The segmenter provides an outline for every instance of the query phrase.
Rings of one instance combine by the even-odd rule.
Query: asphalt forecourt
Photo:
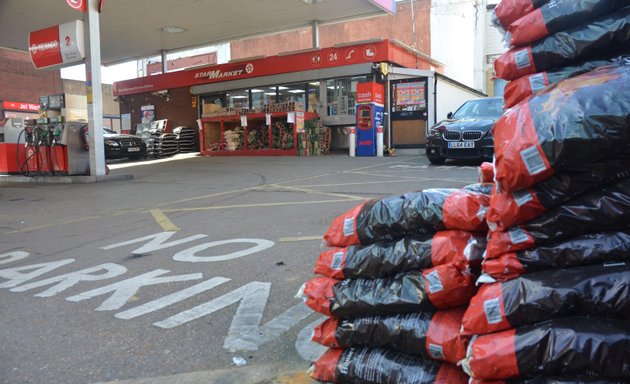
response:
[[[477,181],[477,166],[469,164],[430,166],[424,156],[402,156],[387,158],[351,158],[334,154],[326,157],[246,158],[213,158],[187,157],[166,162],[109,165],[113,174],[133,174],[133,180],[91,184],[59,185],[8,184],[0,187],[0,325],[0,383],[92,383],[126,379],[132,382],[261,382],[273,378],[282,382],[311,382],[303,372],[324,349],[308,341],[313,327],[323,319],[294,296],[302,283],[312,277],[314,262],[321,251],[322,236],[334,218],[364,200],[433,187],[460,187]]]

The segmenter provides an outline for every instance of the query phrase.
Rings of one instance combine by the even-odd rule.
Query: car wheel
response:
[[[427,156],[430,163],[435,165],[439,165],[444,164],[444,163],[446,159],[443,157],[431,157]]]

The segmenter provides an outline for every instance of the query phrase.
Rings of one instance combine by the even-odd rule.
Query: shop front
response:
[[[114,95],[120,99],[122,113],[131,115],[132,127],[141,122],[143,107],[151,106],[156,120],[168,119],[172,127],[183,125],[199,127],[199,149],[203,154],[212,155],[240,154],[249,155],[311,154],[326,153],[328,148],[341,149],[348,147],[347,130],[356,126],[357,89],[361,83],[380,83],[386,91],[385,111],[389,110],[393,98],[399,111],[394,111],[396,116],[410,107],[421,109],[420,119],[424,124],[408,123],[407,132],[398,127],[395,133],[403,136],[392,136],[391,125],[404,126],[395,119],[384,117],[385,145],[422,146],[431,104],[429,79],[425,79],[422,99],[417,96],[416,82],[409,82],[406,91],[400,91],[389,81],[401,79],[396,69],[434,73],[443,71],[441,64],[395,41],[376,40],[365,42],[303,51],[261,58],[245,59],[235,62],[123,81],[114,84]]]

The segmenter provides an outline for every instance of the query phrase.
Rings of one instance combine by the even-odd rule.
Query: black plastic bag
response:
[[[623,319],[630,319],[630,266],[620,263],[615,263],[608,265],[593,265],[564,269],[551,270],[529,273],[509,281],[483,285],[472,299],[463,319],[463,333],[468,335],[485,334],[536,323],[556,318],[595,314],[600,317]]]
[[[368,346],[373,347],[380,347],[414,356],[419,356],[448,362],[456,364],[465,357],[467,341],[460,334],[464,308],[449,310],[439,311],[435,313],[428,312],[386,316],[361,317],[353,319],[347,319],[329,318],[315,328],[312,340],[328,347],[344,348]]]
[[[515,21],[539,8],[550,1],[548,0],[503,0],[499,2],[491,16],[493,25],[500,29],[507,29],[507,27]]]
[[[511,47],[526,45],[541,39],[545,37],[592,20],[607,14],[627,4],[627,0],[554,0],[533,11],[510,24],[507,30],[507,39]]]
[[[449,263],[455,263],[464,269],[470,264],[479,265],[482,259],[486,243],[485,237],[475,235],[469,232],[458,230],[438,231],[431,238],[405,238],[392,242],[381,242],[363,246],[359,245],[342,248],[331,248],[321,253],[314,268],[314,273],[339,279],[370,278],[377,278],[395,275],[403,272],[422,270]]]
[[[509,82],[504,89],[504,100],[505,108],[510,108],[533,95],[536,92],[541,90],[562,80],[582,74],[593,70],[599,67],[621,62],[628,59],[629,56],[619,56],[615,55],[611,57],[593,60],[589,60],[581,63],[537,73],[523,76]]]
[[[583,61],[601,56],[605,54],[622,53],[630,47],[630,7],[625,7],[588,23],[573,27],[564,31],[556,33],[526,47],[512,49],[499,57],[494,64],[496,76],[503,79],[512,80],[528,74],[545,71],[552,68],[560,68],[575,62]]]
[[[562,242],[527,250],[509,253],[502,255],[498,258],[485,260],[482,266],[482,271],[497,281],[505,281],[526,273],[547,269],[571,267],[617,261],[622,262],[630,262],[630,230],[622,231],[588,234]]]
[[[625,384],[630,383],[630,379],[613,379],[615,380],[580,376],[556,377],[542,377],[529,378],[524,378],[501,380],[473,380],[468,384]]]
[[[464,370],[472,377],[479,379],[503,379],[521,376],[552,375],[562,376],[569,375],[586,375],[600,378],[630,378],[630,321],[624,320],[583,317],[569,317],[481,336],[471,340],[466,358],[462,363]]]
[[[486,217],[490,230],[504,230],[517,224],[523,223],[538,217],[548,210],[561,204],[589,190],[630,177],[630,156],[604,162],[587,164],[570,168],[554,175],[529,188],[511,193],[501,191],[496,187],[490,197],[490,205]]]
[[[462,384],[468,383],[468,377],[454,365],[428,360],[378,348],[365,348],[335,349],[330,349],[321,356],[313,365],[310,370],[311,377],[316,380],[334,383],[381,384]]]
[[[490,232],[487,246],[486,259],[497,258],[503,254],[532,248],[539,245],[562,241],[577,236],[604,231],[625,230],[630,224],[630,179],[624,179],[614,184],[585,193],[560,206],[554,208],[536,219],[504,231]]]
[[[599,68],[595,70],[560,82],[539,93],[528,101],[508,110],[497,122],[493,129],[495,156],[495,177],[502,191],[513,192],[531,186],[549,177],[556,172],[583,164],[610,159],[630,151],[630,86],[630,65],[618,64]]]
[[[374,279],[337,280],[326,277],[317,277],[310,280],[302,286],[297,295],[305,299],[307,305],[316,311],[325,315],[346,318],[362,316],[400,314],[423,311],[433,312],[437,309],[444,309],[457,307],[468,303],[475,292],[474,278],[466,272],[461,271],[457,265],[453,264],[441,265],[421,272],[411,272],[388,278]]]
[[[400,196],[395,196],[365,202],[336,218],[323,237],[328,246],[340,247],[358,244],[370,244],[380,241],[391,241],[405,237],[426,234],[432,234],[440,230],[453,229],[459,229],[467,231],[483,231],[487,229],[484,219],[488,204],[489,196],[484,194],[458,189],[444,188],[446,189],[427,189],[423,191],[406,193]]]

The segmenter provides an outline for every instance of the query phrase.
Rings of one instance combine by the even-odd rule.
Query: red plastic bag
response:
[[[594,265],[563,269],[534,272],[505,282],[484,285],[472,299],[462,322],[464,335],[485,334],[568,316],[572,316],[596,314],[601,317],[624,319],[630,318],[630,298],[627,294],[630,290],[630,267],[622,263],[609,265]]]
[[[485,248],[485,238],[465,231],[456,230],[438,231],[429,239],[406,238],[390,243],[381,242],[363,246],[359,245],[342,248],[332,248],[321,253],[315,265],[314,273],[342,280],[350,278],[376,278],[394,275],[402,272],[422,270],[449,263],[455,263],[464,269],[470,265],[480,265]]]
[[[479,183],[492,183],[494,180],[494,166],[492,163],[488,162],[483,162],[478,168],[479,180],[478,178]]]
[[[472,276],[454,264],[441,265],[421,272],[405,273],[391,278],[345,280],[341,281],[326,277],[317,277],[310,280],[303,285],[297,295],[304,298],[308,306],[318,312],[329,316],[344,317],[351,317],[377,315],[400,314],[421,311],[452,308],[467,304],[475,292],[474,280]]]
[[[617,159],[598,163],[587,164],[569,169],[555,174],[551,177],[529,188],[511,193],[499,191],[496,187],[490,197],[490,205],[486,217],[490,229],[494,231],[501,231],[513,226],[537,218],[545,212],[591,189],[603,186],[630,176],[630,158],[625,157]]]
[[[467,342],[460,334],[464,309],[458,309],[439,311],[435,313],[426,312],[387,316],[376,316],[347,319],[329,318],[315,328],[312,340],[325,346],[336,348],[344,348],[368,346],[373,347],[380,347],[410,355],[444,361],[456,364],[465,357]]]
[[[498,28],[505,29],[515,21],[547,3],[550,0],[502,0],[496,7],[493,16],[493,22]]]
[[[494,63],[495,72],[497,77],[507,80],[513,80],[526,75],[566,66],[576,62],[588,60],[598,57],[615,53],[624,53],[630,45],[630,7],[625,7],[585,24],[579,25],[547,37],[528,46],[512,49],[500,56]]]
[[[443,188],[445,189],[428,189],[423,191],[407,193],[403,195],[368,201],[354,208],[335,219],[325,234],[324,239],[328,246],[341,247],[358,244],[366,245],[381,241],[390,241],[412,236],[431,234],[441,230],[450,229],[457,229],[474,232],[482,232],[487,230],[485,215],[489,202],[488,195],[465,190]]]
[[[611,65],[560,82],[546,89],[528,101],[508,110],[497,122],[493,129],[495,156],[495,178],[502,191],[513,192],[533,185],[560,171],[584,164],[599,161],[630,152],[630,88],[624,84],[630,83],[630,65]]]
[[[313,379],[324,382],[337,383],[387,384],[397,383],[430,384],[464,384],[468,383],[468,377],[454,365],[409,356],[399,353],[377,348],[351,348],[347,349],[329,349],[314,363],[310,370],[310,374]]]
[[[537,245],[548,244],[595,232],[623,230],[630,226],[630,179],[625,179],[598,189],[591,190],[549,211],[535,219],[504,231],[490,232],[486,252],[486,259],[494,259],[503,254],[532,248]]]
[[[551,375],[566,376],[583,374],[600,378],[623,379],[630,379],[630,355],[627,351],[630,340],[630,323],[626,320],[606,319],[586,317],[568,317],[481,336],[472,339],[469,345],[466,359],[461,362],[462,367],[474,379],[505,379],[523,376],[527,377]]]
[[[482,271],[497,281],[506,281],[530,272],[549,269],[572,267],[610,262],[625,262],[630,261],[630,230],[623,231],[598,233],[584,235],[562,242],[527,250],[504,254],[495,259],[488,259],[483,262]]]
[[[613,57],[594,60],[589,60],[581,63],[560,68],[523,76],[509,82],[504,89],[504,98],[505,108],[510,108],[533,95],[534,93],[543,89],[562,80],[582,74],[593,70],[599,67],[616,63],[627,59],[627,56],[613,56]]]
[[[511,23],[507,29],[509,38],[509,42],[512,47],[526,45],[532,43],[545,37],[572,27],[579,25],[607,14],[626,4],[626,0],[554,0],[546,4]]]

